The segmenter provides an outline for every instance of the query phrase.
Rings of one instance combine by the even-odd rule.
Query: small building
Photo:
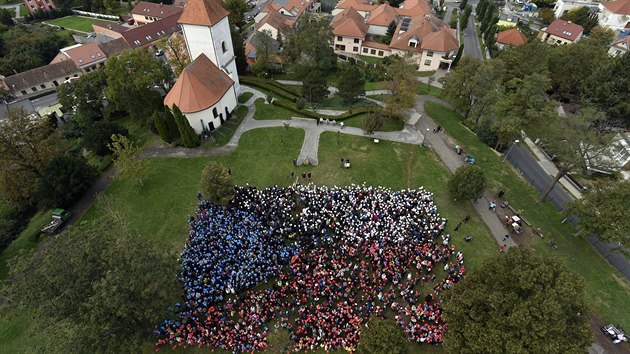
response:
[[[44,11],[48,11],[52,9],[56,9],[56,6],[53,0],[23,0],[24,4],[31,14],[39,10]]]
[[[618,1],[603,2],[599,4],[599,12],[598,21],[600,26],[617,31],[621,31],[630,29],[630,0],[616,0]]]
[[[624,36],[615,38],[612,42],[607,53],[612,56],[620,56],[625,54],[630,51],[630,35],[626,35]]]
[[[515,46],[519,46],[527,43],[527,37],[521,33],[518,29],[512,28],[500,32],[497,34],[497,38],[496,42],[499,49],[502,50],[511,47]]]
[[[583,34],[584,28],[581,26],[572,22],[559,19],[555,19],[548,27],[543,29],[539,34],[540,41],[554,45],[571,44],[580,40]]]
[[[3,88],[9,92],[14,97],[31,96],[42,91],[52,91],[58,86],[69,80],[80,76],[84,72],[71,60],[64,60],[59,62],[46,65],[20,73],[6,77],[0,77]]]
[[[295,21],[288,18],[277,11],[271,11],[264,17],[254,25],[255,30],[259,32],[265,31],[269,31],[273,39],[277,40],[279,32],[281,35],[285,34],[291,28]]]
[[[66,60],[72,60],[75,64],[78,67],[85,73],[95,70],[101,67],[106,60],[107,56],[96,43],[89,43],[85,44],[78,44],[68,47],[60,49],[59,53],[51,62],[51,64],[60,62]]]
[[[132,28],[113,23],[107,23],[93,24],[92,27],[97,34],[103,34],[115,39],[122,38],[125,40],[130,48],[146,47],[152,44],[156,41],[163,38],[168,38],[175,32],[181,31],[181,27],[178,22],[182,12],[178,12],[167,17],[144,25]]]
[[[139,1],[136,5],[131,11],[134,20],[137,25],[142,25],[164,19],[174,14],[183,12],[183,7],[167,5],[160,3],[155,3],[143,1]]]
[[[186,117],[190,124],[198,135],[206,131],[211,131],[221,126],[230,116],[237,104],[237,97],[234,82],[227,74],[216,66],[203,52],[189,65],[184,69],[171,90],[164,99],[164,104],[170,108],[176,105]]]
[[[332,19],[331,25],[334,36],[333,45],[335,52],[345,52],[359,54],[362,44],[365,39],[368,30],[368,26],[359,12],[352,7],[345,9]]]

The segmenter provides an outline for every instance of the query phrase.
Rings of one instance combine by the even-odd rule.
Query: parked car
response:
[[[628,342],[628,338],[622,329],[619,328],[611,324],[609,324],[603,327],[602,328],[603,332],[609,337],[611,338],[614,344],[618,344],[622,342]]]
[[[474,165],[476,161],[475,161],[474,157],[470,155],[466,155],[465,160],[467,162],[472,165]]]

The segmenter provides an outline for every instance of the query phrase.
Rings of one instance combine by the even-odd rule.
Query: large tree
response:
[[[129,136],[129,133],[127,129],[113,121],[107,120],[102,120],[94,123],[84,129],[82,144],[87,150],[92,152],[98,156],[104,156],[111,153],[107,145],[111,142],[111,136],[116,135]]]
[[[592,335],[589,328],[587,308],[584,303],[584,282],[579,275],[572,273],[565,263],[555,259],[538,255],[521,247],[513,247],[505,254],[488,260],[478,269],[470,273],[463,281],[446,294],[443,307],[449,327],[445,334],[444,342],[447,350],[453,353],[481,353],[486,354],[519,353],[581,353],[592,341]]]
[[[483,194],[484,189],[486,185],[486,178],[481,168],[471,165],[467,165],[457,169],[453,175],[449,179],[447,187],[450,195],[454,200],[461,201],[477,201]]]
[[[232,177],[227,168],[220,163],[215,161],[209,161],[206,165],[203,171],[200,183],[201,190],[205,198],[219,204],[225,205],[231,201],[234,195],[234,183]]]
[[[46,170],[39,189],[39,203],[45,207],[61,207],[66,208],[71,206],[90,186],[97,176],[97,172],[95,168],[89,165],[85,159],[69,155],[65,155],[55,159]]]
[[[187,118],[185,117],[177,106],[178,105],[173,105],[172,115],[176,124],[178,128],[181,143],[184,147],[191,148],[198,146],[200,142],[199,136],[197,134],[191,126]]]
[[[546,147],[549,153],[555,155],[555,163],[558,168],[558,172],[554,177],[552,181],[539,196],[539,202],[543,202],[558,181],[568,173],[578,170],[584,171],[590,163],[599,163],[605,168],[608,160],[600,158],[608,153],[606,148],[610,142],[611,135],[601,131],[596,124],[604,118],[603,113],[595,109],[586,107],[580,113],[570,117],[564,118],[559,117],[549,124],[547,131],[548,135],[545,137]]]
[[[600,186],[585,193],[582,198],[577,200],[567,209],[566,213],[570,214],[574,213],[578,215],[579,219],[578,227],[584,236],[589,237],[594,234],[598,236],[601,240],[613,242],[618,242],[627,244],[630,240],[630,218],[627,217],[628,205],[630,198],[630,181],[622,181],[624,182],[609,183]]]
[[[124,52],[119,56],[110,57],[105,65],[104,72],[107,78],[105,93],[110,103],[116,108],[127,112],[136,118],[147,118],[154,110],[162,107],[162,100],[159,92],[156,87],[166,91],[166,86],[171,80],[171,74],[167,67],[153,55],[144,49],[137,49]]]
[[[582,102],[593,105],[607,114],[608,118],[618,122],[616,123],[630,129],[630,69],[630,52],[625,54],[611,58],[605,65],[601,66],[594,70],[582,88],[580,94]]]
[[[388,90],[391,94],[385,99],[387,105],[383,111],[383,115],[392,119],[406,120],[405,116],[401,114],[401,109],[412,107],[414,102],[418,84],[415,77],[416,71],[416,67],[411,61],[411,57],[403,57],[393,56],[392,60],[389,64],[386,69],[385,81],[382,82],[381,86],[384,90]]]
[[[254,43],[256,47],[256,62],[252,65],[251,70],[257,77],[268,77],[268,76],[272,69],[271,59],[274,52],[274,47],[276,43],[272,36],[271,30],[263,30],[261,31],[256,31],[252,38],[252,43]]]
[[[245,0],[223,0],[223,7],[228,11],[229,15],[228,14],[230,24],[236,25],[239,29],[242,28],[245,23],[244,14],[251,9]]]
[[[0,174],[0,193],[7,200],[17,207],[23,207],[35,204],[37,192],[46,170],[53,160],[65,153],[69,146],[67,142],[52,132],[50,125],[45,120],[34,120],[22,109],[9,111],[5,120],[0,123]]]
[[[284,45],[283,55],[289,67],[289,71],[293,72],[296,77],[301,79],[307,76],[311,71],[316,70],[320,71],[325,76],[334,71],[336,67],[336,57],[329,42],[333,35],[327,18],[318,16],[314,14],[305,13],[299,18],[296,32],[288,33]]]
[[[361,72],[357,66],[349,63],[341,66],[339,69],[340,80],[338,85],[339,93],[345,104],[353,104],[361,95],[365,94],[365,88],[364,90],[365,80]]]
[[[368,322],[365,330],[361,330],[361,338],[357,348],[359,353],[372,354],[381,354],[385,353],[392,354],[403,354],[408,352],[408,343],[405,332],[392,319],[388,320],[382,319],[376,316],[372,316]]]
[[[324,75],[317,70],[313,70],[304,77],[303,81],[302,90],[302,94],[309,103],[318,103],[322,101],[329,93],[328,89],[328,85]]]
[[[537,40],[533,40],[523,45],[510,48],[499,52],[497,59],[505,63],[505,67],[504,83],[516,78],[521,78],[537,73],[546,72],[548,67],[548,59],[553,49],[548,45]]]
[[[63,236],[50,240],[42,251],[26,257],[20,257],[11,263],[10,284],[6,296],[12,300],[11,305],[16,311],[25,310],[32,315],[33,329],[43,341],[39,350],[62,352],[128,352],[136,350],[146,341],[153,329],[167,314],[166,308],[178,291],[175,276],[177,263],[173,254],[168,254],[127,227],[113,220],[101,218],[66,231]]]
[[[145,161],[140,159],[141,148],[136,146],[125,136],[118,134],[111,135],[112,142],[108,144],[108,147],[112,152],[114,156],[114,165],[120,172],[119,177],[137,179],[142,186],[143,184],[143,178],[146,167]]]
[[[163,50],[173,71],[175,76],[179,76],[183,70],[191,61],[183,35],[177,31],[175,34],[167,38],[163,38],[156,43],[157,47]]]
[[[562,15],[561,19],[575,23],[583,27],[585,33],[589,34],[594,27],[598,25],[598,18],[596,13],[592,14],[591,13],[589,8],[585,6],[574,8]]]

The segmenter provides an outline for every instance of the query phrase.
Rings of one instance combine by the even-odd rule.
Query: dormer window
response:
[[[416,48],[417,44],[417,42],[415,41],[409,41],[409,47]]]

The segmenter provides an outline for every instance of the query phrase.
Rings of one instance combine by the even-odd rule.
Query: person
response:
[[[466,223],[470,220],[470,216],[468,215],[466,215],[464,219],[464,223]]]
[[[292,161],[294,166],[297,166],[297,159],[293,159],[293,161]]]
[[[473,240],[473,236],[471,235],[469,235],[465,237],[465,241],[467,242],[471,242]]]
[[[458,230],[462,223],[460,223],[462,222],[458,223],[454,229],[454,231],[458,231]]]
[[[229,173],[227,174],[231,176],[232,174],[232,172],[230,168],[229,167],[227,172]]]
[[[306,178],[306,174],[304,171],[302,174],[302,178],[305,179]]]
[[[509,234],[505,234],[503,238],[503,241],[505,241],[509,238]]]
[[[507,246],[506,244],[502,244],[501,246],[500,244],[499,251],[499,252],[503,252],[504,250]]]
[[[495,211],[496,209],[496,204],[494,200],[492,200],[491,202],[490,200],[489,206],[489,210]]]
[[[498,193],[498,198],[500,198],[506,193],[502,190],[500,190]]]
[[[312,176],[310,171],[308,174],[307,172],[307,179],[309,179],[310,180]]]
[[[342,130],[344,126],[344,122],[340,122],[340,130]]]

